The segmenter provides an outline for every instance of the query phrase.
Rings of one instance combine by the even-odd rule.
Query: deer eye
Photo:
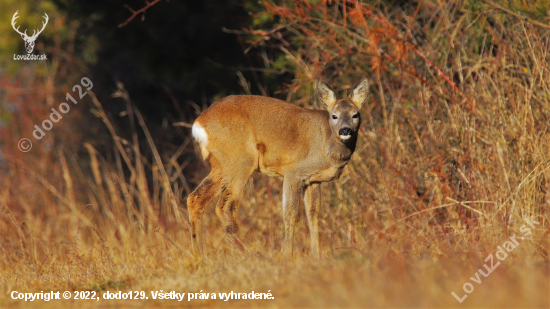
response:
[[[355,113],[357,114],[352,115],[352,118],[358,118],[359,117],[359,113]]]
[[[338,119],[338,117],[337,116],[333,114],[332,117],[332,119]]]

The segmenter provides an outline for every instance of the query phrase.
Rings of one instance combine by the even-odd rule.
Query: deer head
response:
[[[360,124],[360,118],[359,111],[366,100],[368,96],[369,83],[367,79],[363,79],[355,86],[348,98],[337,100],[335,92],[331,87],[319,81],[316,86],[316,94],[318,98],[325,106],[330,114],[330,127],[334,136],[337,136],[342,142],[355,142],[353,137],[356,137]]]
[[[43,22],[43,26],[42,29],[37,32],[37,30],[34,30],[32,36],[28,36],[26,33],[27,29],[23,33],[19,31],[19,27],[16,28],[15,21],[15,20],[20,17],[18,15],[18,11],[16,11],[16,12],[13,16],[12,21],[11,23],[14,30],[21,35],[21,36],[25,42],[25,46],[27,53],[31,54],[33,50],[35,45],[35,41],[38,36],[44,29],[48,22],[49,18],[47,14],[45,12],[44,19],[45,17],[45,22]]]

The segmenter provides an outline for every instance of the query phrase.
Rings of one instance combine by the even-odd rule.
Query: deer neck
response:
[[[327,144],[326,151],[327,156],[331,159],[331,161],[337,162],[346,163],[350,160],[351,156],[355,150],[356,147],[357,137],[356,135],[351,138],[345,142],[341,140],[333,134],[331,134]]]

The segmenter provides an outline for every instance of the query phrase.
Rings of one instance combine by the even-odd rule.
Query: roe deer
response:
[[[269,97],[246,95],[229,96],[216,102],[198,117],[192,127],[192,134],[199,143],[203,159],[208,160],[211,166],[211,172],[189,196],[187,202],[189,213],[192,246],[195,254],[203,255],[202,226],[202,215],[206,207],[217,195],[221,196],[216,207],[216,213],[230,239],[244,251],[243,245],[238,235],[239,227],[237,220],[238,203],[245,185],[254,171],[259,171],[269,176],[283,176],[283,194],[282,203],[285,234],[283,249],[283,256],[292,256],[293,235],[300,197],[303,193],[310,235],[312,253],[319,257],[318,214],[320,203],[320,183],[331,181],[339,176],[355,150],[360,122],[359,110],[367,99],[369,83],[364,78],[354,88],[348,98],[337,100],[334,90],[325,84],[318,82],[316,88],[317,97],[329,111],[306,109],[293,104]]]

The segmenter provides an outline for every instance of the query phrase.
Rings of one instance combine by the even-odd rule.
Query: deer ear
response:
[[[349,97],[354,104],[359,108],[361,108],[368,96],[368,90],[369,86],[368,79],[364,78],[355,86],[351,93]]]
[[[330,109],[336,102],[336,95],[334,91],[331,87],[324,83],[319,80],[316,85],[315,90],[316,95],[319,100],[324,104],[327,109]]]

